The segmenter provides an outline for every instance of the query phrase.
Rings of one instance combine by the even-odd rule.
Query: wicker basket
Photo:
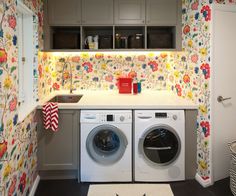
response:
[[[234,196],[236,196],[236,141],[232,141],[234,142],[229,143],[229,147],[231,152],[230,167],[230,171],[229,169],[230,175],[230,188]]]

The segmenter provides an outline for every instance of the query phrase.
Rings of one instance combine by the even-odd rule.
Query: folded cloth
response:
[[[57,103],[49,102],[43,105],[43,111],[42,109],[43,115],[43,120],[44,128],[47,129],[45,130],[50,129],[55,132],[58,131],[58,105]]]
[[[50,128],[51,126],[51,103],[47,103],[43,105],[43,110],[42,108],[43,116],[43,121],[44,127],[46,130]]]

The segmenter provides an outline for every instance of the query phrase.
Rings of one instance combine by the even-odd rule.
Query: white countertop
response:
[[[150,90],[142,91],[142,93],[134,95],[132,94],[119,94],[118,91],[103,91],[95,90],[93,91],[76,91],[72,94],[78,94],[83,96],[78,103],[59,103],[59,109],[198,109],[198,105],[191,101],[179,97],[172,92],[168,91],[152,91]],[[48,97],[41,101],[38,108],[41,108],[43,104],[49,100],[56,95],[63,95],[68,94],[68,91],[59,91],[52,94]]]

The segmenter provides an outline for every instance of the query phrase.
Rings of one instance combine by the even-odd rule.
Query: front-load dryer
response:
[[[80,166],[80,178],[82,182],[128,182],[132,181],[132,114],[131,110],[95,110],[82,110],[80,119],[81,125],[80,148],[81,165]]]
[[[136,110],[135,113],[134,144],[134,159],[135,171],[134,177],[135,181],[163,182],[172,181],[179,181],[185,179],[185,116],[183,110]]]

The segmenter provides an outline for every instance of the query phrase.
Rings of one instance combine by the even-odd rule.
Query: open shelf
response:
[[[143,26],[116,26],[115,29],[115,49],[144,49],[145,47],[145,27]]]
[[[101,49],[113,49],[113,27],[107,26],[103,27],[99,26],[95,26],[91,27],[87,26],[82,28],[82,48],[85,49],[90,49],[94,50]]]
[[[144,50],[149,51],[153,50],[154,51],[173,51],[177,49],[176,44],[176,26],[79,26],[77,27],[52,27],[51,30],[52,41],[51,46],[52,46],[50,51],[54,50],[61,51],[65,50],[70,51],[132,51],[139,51]]]
[[[154,26],[151,26],[147,27],[147,48],[150,49],[173,49],[176,47],[175,40],[175,27],[166,27]]]
[[[52,48],[55,49],[80,49],[80,27],[52,27],[51,30],[52,38],[53,36],[52,43]]]

